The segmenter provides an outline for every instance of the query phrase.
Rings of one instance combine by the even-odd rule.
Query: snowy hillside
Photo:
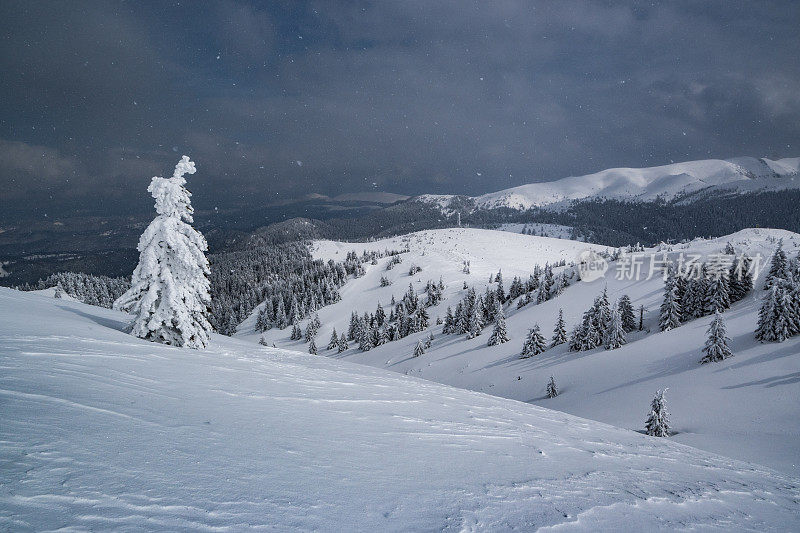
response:
[[[749,191],[762,190],[777,190],[800,187],[798,172],[800,168],[800,158],[789,158],[776,161],[762,158],[742,157],[728,160],[705,160],[685,162],[650,168],[621,168],[609,169],[589,175],[568,177],[556,181],[533,183],[475,197],[475,205],[481,208],[507,207],[518,209],[562,204],[566,201],[593,198],[602,198],[650,201],[659,198],[668,199],[709,188],[723,190]],[[443,195],[423,195],[420,200],[436,204],[445,210],[451,197]]]
[[[410,248],[396,269],[386,272],[387,257],[367,267],[366,276],[348,282],[342,289],[342,301],[319,311],[322,326],[316,338],[321,354],[391,370],[464,388],[525,401],[639,431],[654,391],[669,386],[668,398],[677,433],[672,440],[800,474],[797,418],[800,414],[800,339],[795,338],[781,344],[758,344],[753,337],[762,291],[756,291],[725,313],[735,357],[715,365],[698,365],[710,317],[696,319],[670,332],[658,333],[657,319],[664,283],[658,275],[648,280],[617,280],[614,263],[604,279],[570,286],[561,296],[539,305],[529,305],[519,310],[513,304],[506,310],[512,342],[487,348],[490,327],[477,339],[468,340],[462,335],[441,335],[442,325],[363,352],[354,347],[342,354],[324,349],[333,326],[340,333],[346,331],[351,311],[373,312],[379,300],[386,307],[392,295],[399,299],[411,281],[418,292],[428,279],[438,280],[440,273],[446,285],[443,302],[427,310],[433,322],[465,295],[464,282],[475,286],[479,294],[488,283],[489,275],[502,269],[507,290],[513,275],[527,278],[535,265],[563,258],[571,260],[589,244],[485,230],[456,229],[420,233],[397,239],[364,244],[316,242],[315,254],[323,258],[342,258],[348,250]],[[568,352],[564,345],[527,360],[518,358],[527,330],[538,322],[549,342],[559,308],[563,308],[568,332],[606,285],[612,302],[627,293],[636,308],[645,305],[645,332],[630,333],[627,345],[613,351]],[[738,252],[762,256],[761,268],[765,267],[779,237],[790,255],[797,254],[800,236],[784,230],[749,229],[722,238],[672,246],[673,253],[720,254],[729,240]],[[302,341],[289,341],[289,330],[271,329],[263,335],[270,344],[305,351],[308,346]],[[544,398],[544,386],[552,374],[564,392],[555,399]],[[418,341],[427,339],[430,332],[435,333],[432,345],[422,357],[411,357]],[[255,341],[252,316],[240,329],[242,335]],[[641,253],[643,274],[648,275],[651,250]],[[461,260],[471,261],[471,275],[460,272]],[[390,276],[394,285],[379,288],[380,276]],[[417,263],[423,270],[410,277],[408,265]]]
[[[0,289],[0,420],[0,530],[185,530],[238,529],[384,531],[409,530],[530,530],[555,526],[594,530],[715,529],[790,530],[800,528],[800,479],[679,445],[672,439],[658,439],[538,407],[324,358],[264,348],[215,335],[208,350],[198,351],[161,346],[121,333],[126,317],[120,313],[36,294]]]

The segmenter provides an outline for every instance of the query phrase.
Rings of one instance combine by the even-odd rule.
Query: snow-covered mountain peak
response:
[[[776,161],[763,158],[741,157],[727,160],[714,159],[682,162],[657,167],[641,168],[614,168],[587,175],[569,177],[553,181],[533,183],[482,195],[472,198],[478,208],[492,208],[503,207],[522,210],[534,207],[554,206],[568,201],[595,198],[619,199],[636,201],[669,200],[709,188],[730,191],[776,190],[800,187],[798,172],[800,168],[800,158],[789,158]],[[420,201],[437,204],[445,210],[453,196],[433,195],[425,195],[417,197]]]

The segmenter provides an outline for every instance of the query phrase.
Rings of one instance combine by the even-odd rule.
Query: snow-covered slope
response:
[[[326,345],[333,326],[340,332],[346,329],[352,311],[373,312],[379,302],[388,309],[392,296],[400,299],[410,284],[420,291],[428,280],[437,281],[441,277],[446,286],[443,299],[445,303],[436,308],[437,313],[463,297],[462,288],[464,281],[477,287],[485,287],[490,276],[501,270],[509,282],[515,276],[528,277],[535,265],[555,264],[562,260],[568,263],[574,261],[580,252],[587,249],[602,251],[609,248],[592,244],[556,238],[532,236],[502,231],[468,228],[450,228],[416,232],[411,234],[363,243],[354,243],[322,240],[314,242],[312,252],[316,259],[343,261],[348,252],[410,250],[400,255],[403,262],[390,271],[385,270],[389,259],[384,257],[377,265],[365,264],[366,275],[348,281],[340,290],[342,298],[341,302],[320,309],[318,313],[323,325],[317,340],[317,345]],[[289,341],[289,328],[285,330],[272,329],[264,335],[265,340],[284,348],[306,351],[306,346],[301,342]],[[261,335],[254,335],[258,307],[238,328],[241,336],[257,341]],[[393,285],[381,288],[380,279],[383,275],[391,280]],[[409,277],[411,265],[421,266],[423,270]],[[463,273],[463,261],[469,261],[470,274]]]
[[[567,201],[591,198],[604,198],[649,201],[659,198],[671,199],[677,196],[706,189],[734,191],[775,190],[800,187],[798,172],[800,168],[800,158],[788,158],[775,161],[763,158],[741,157],[728,160],[705,160],[685,162],[650,168],[621,168],[609,169],[589,175],[568,177],[556,181],[533,183],[474,197],[475,205],[482,208],[506,207],[520,209],[562,204]],[[452,196],[432,195],[417,197],[422,201],[436,204],[445,210]]]
[[[720,529],[791,530],[800,528],[800,479],[679,445],[671,439],[653,438],[542,408],[325,358],[263,348],[215,335],[208,351],[169,348],[133,338],[120,331],[127,317],[113,311],[0,288],[0,483],[0,530],[241,530],[246,529],[360,531],[435,530],[546,530],[550,527],[586,530]]]
[[[653,393],[666,386],[677,434],[672,439],[716,452],[800,474],[800,402],[800,338],[781,344],[758,344],[753,337],[761,295],[760,290],[725,313],[735,356],[722,364],[698,365],[710,317],[695,320],[671,332],[657,333],[657,317],[664,283],[657,275],[649,280],[616,280],[614,263],[604,279],[572,286],[562,295],[541,305],[530,305],[518,311],[513,304],[507,312],[512,342],[494,347],[486,347],[490,327],[477,339],[441,334],[441,325],[363,353],[354,348],[341,355],[323,349],[320,353],[478,391],[529,402],[640,431]],[[528,276],[534,264],[574,256],[588,244],[484,230],[457,229],[413,234],[406,242],[412,251],[403,255],[404,263],[391,272],[385,272],[385,258],[376,266],[367,265],[367,275],[344,285],[341,302],[320,310],[322,326],[316,341],[321,349],[327,344],[332,327],[345,332],[352,310],[373,312],[379,300],[386,307],[392,293],[399,299],[411,280],[418,291],[428,279],[437,280],[441,272],[447,285],[444,302],[428,310],[432,321],[464,296],[463,281],[482,291],[490,274],[502,269],[507,290],[513,275]],[[531,359],[519,360],[519,354],[527,329],[538,323],[549,340],[560,307],[570,330],[606,284],[612,301],[628,293],[635,307],[646,306],[645,325],[652,333],[631,333],[628,345],[615,351],[567,352],[564,345]],[[748,229],[727,237],[673,246],[673,253],[720,254],[728,240],[740,251],[762,256],[761,268],[765,267],[778,238],[783,238],[789,254],[797,254],[800,236],[784,230]],[[317,256],[343,258],[347,250],[396,248],[380,241],[366,244],[317,242]],[[303,341],[289,341],[289,330],[269,330],[264,337],[282,347],[305,350]],[[432,330],[436,338],[424,357],[410,357],[419,339],[427,337]],[[544,397],[544,386],[552,374],[565,393],[552,400]],[[643,278],[648,276],[650,250],[641,254]],[[391,276],[395,284],[386,288],[378,287],[380,275]],[[471,259],[471,275],[460,272],[460,259]],[[409,278],[408,264],[418,263],[424,270]],[[252,319],[244,324],[252,332]]]

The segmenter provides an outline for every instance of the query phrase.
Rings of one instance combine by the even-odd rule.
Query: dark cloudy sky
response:
[[[374,189],[411,194],[423,192],[479,193],[528,182],[554,179],[615,166],[649,166],[690,159],[750,155],[776,158],[800,155],[800,2],[704,1],[666,2],[479,1],[273,2],[146,2],[138,1],[70,2],[0,1],[0,199],[5,209],[38,210],[77,205],[115,211],[147,198],[145,187],[153,174],[168,174],[182,153],[192,156],[199,168],[189,185],[201,207],[260,203],[315,192],[328,194]]]

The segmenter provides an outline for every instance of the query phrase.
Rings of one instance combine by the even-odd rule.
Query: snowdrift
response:
[[[122,333],[126,315],[64,300],[0,288],[0,420],[0,530],[102,529],[195,530],[258,528],[284,530],[528,530],[564,525],[577,529],[632,529],[681,528],[787,530],[800,528],[800,480],[756,466],[539,407],[320,357],[264,348],[214,335],[209,350],[197,351],[156,345]]]

